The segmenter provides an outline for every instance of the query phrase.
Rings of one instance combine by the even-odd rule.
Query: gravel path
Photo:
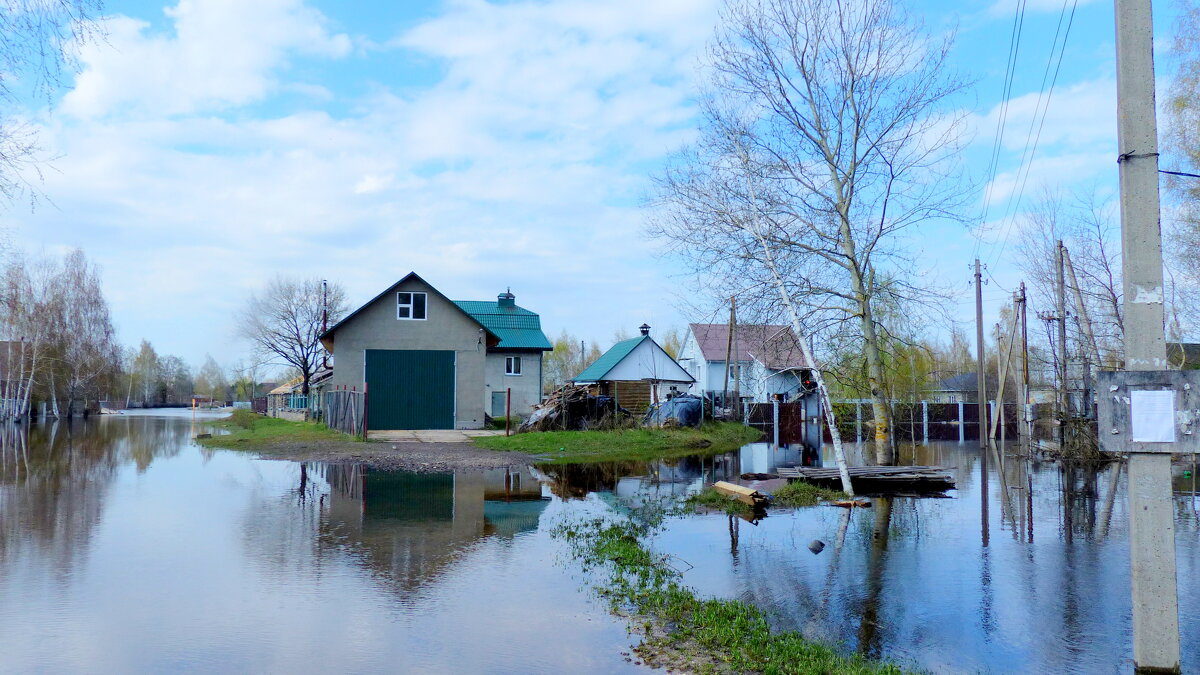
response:
[[[534,456],[517,452],[502,452],[484,449],[465,443],[383,442],[330,441],[282,442],[245,449],[263,458],[296,461],[317,461],[331,463],[360,463],[379,470],[401,470],[426,473],[441,473],[454,471],[491,469],[530,464],[536,460]]]

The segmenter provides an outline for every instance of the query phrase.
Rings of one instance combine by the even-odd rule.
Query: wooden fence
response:
[[[355,436],[365,436],[366,432],[366,396],[365,392],[342,389],[337,389],[323,393],[322,398],[322,408],[321,413],[324,423],[330,428]]]

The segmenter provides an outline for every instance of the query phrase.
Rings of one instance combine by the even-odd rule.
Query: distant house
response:
[[[793,398],[811,389],[812,366],[806,361],[791,327],[782,325],[740,324],[736,325],[731,350],[729,324],[707,324],[693,323],[686,334],[678,356],[679,363],[697,382],[697,390],[716,400],[727,388],[732,394],[737,382],[742,397],[757,402],[766,402],[776,395]],[[729,378],[726,386],[726,358],[731,352]]]
[[[516,305],[512,292],[500,293],[495,301],[452,301],[415,273],[410,273],[331,327],[319,338],[333,357],[334,370],[328,386],[367,390],[367,423],[370,430],[421,429],[475,429],[483,427],[486,414],[503,414],[506,393],[511,390],[511,411],[521,417],[541,398],[542,354],[553,348],[541,329],[539,315]]]
[[[598,394],[615,396],[617,405],[635,413],[645,412],[652,402],[665,398],[671,387],[683,391],[693,385],[694,379],[649,336],[650,327],[644,324],[640,328],[641,336],[618,342],[572,380],[576,384],[594,385]]]
[[[958,374],[944,378],[930,391],[927,400],[932,403],[974,403],[978,401],[978,381],[977,374],[972,372]]]

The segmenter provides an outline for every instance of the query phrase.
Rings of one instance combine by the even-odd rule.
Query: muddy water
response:
[[[630,645],[624,626],[585,594],[570,569],[555,564],[558,544],[540,524],[564,509],[593,508],[586,503],[553,500],[524,468],[463,475],[373,474],[359,470],[255,460],[239,453],[204,450],[190,443],[193,427],[189,417],[145,416],[113,417],[37,428],[28,436],[7,434],[0,442],[0,672],[179,672],[618,673],[644,671],[621,657]]]
[[[623,624],[583,591],[587,581],[567,560],[550,531],[563,520],[679,498],[710,480],[823,458],[759,444],[728,455],[663,462],[524,467],[478,473],[420,475],[253,459],[241,453],[203,450],[189,441],[205,424],[189,415],[154,414],[96,419],[0,435],[0,672],[210,672],[621,673],[647,670],[624,659],[631,643]],[[1128,536],[1124,473],[994,457],[983,480],[977,451],[951,443],[918,448],[907,460],[953,467],[959,486],[944,499],[896,498],[852,514],[828,506],[773,514],[756,524],[712,514],[670,519],[653,545],[687,562],[686,580],[704,593],[749,600],[767,609],[774,624],[860,652],[939,672],[1123,672],[1129,667]],[[1200,594],[1194,588],[1200,550],[1195,483],[1179,469],[1175,488],[1185,672],[1200,667]],[[818,556],[806,549],[813,538],[828,543]]]
[[[776,625],[862,653],[937,672],[1129,672],[1131,668],[1131,626],[1126,475],[1119,467],[1071,467],[1014,456],[992,456],[983,479],[978,448],[948,443],[910,449],[902,461],[953,467],[958,483],[947,499],[877,498],[874,508],[850,511],[831,507],[776,512],[756,524],[716,515],[672,519],[654,546],[692,565],[684,578],[702,593],[746,600],[766,609]],[[1184,673],[1200,670],[1200,588],[1193,582],[1200,571],[1200,506],[1194,474],[1185,477],[1183,467],[1175,467],[1175,512]],[[754,471],[769,471],[776,451],[763,447],[741,453],[740,464],[754,463]],[[815,556],[807,547],[815,539],[828,544]]]

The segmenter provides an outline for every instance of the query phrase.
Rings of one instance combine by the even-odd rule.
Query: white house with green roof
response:
[[[409,274],[339,321],[319,337],[334,359],[330,389],[344,388],[367,392],[367,426],[369,430],[431,429],[477,429],[483,427],[486,415],[503,414],[506,392],[511,390],[513,415],[526,415],[540,399],[543,353],[553,348],[541,329],[539,315],[516,305],[514,296],[506,291],[494,301],[452,301],[415,273]]]
[[[640,328],[641,336],[618,342],[572,380],[576,384],[595,385],[598,394],[616,396],[618,405],[636,413],[642,412],[654,401],[665,397],[671,387],[683,392],[695,382],[694,378],[649,336],[650,327],[644,324]]]

